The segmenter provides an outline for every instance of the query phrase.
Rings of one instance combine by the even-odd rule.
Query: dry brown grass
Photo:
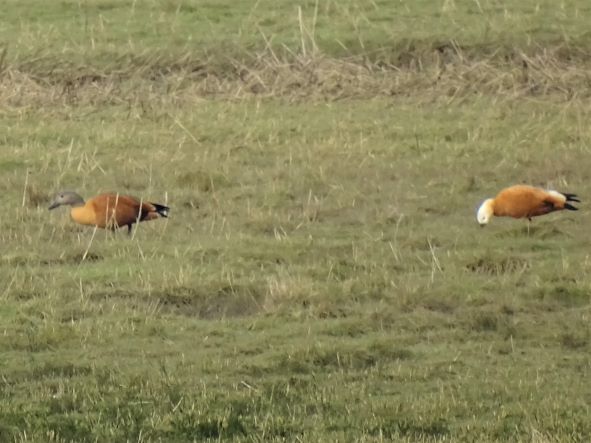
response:
[[[451,42],[428,49],[400,52],[388,58],[369,55],[344,58],[327,57],[319,53],[278,55],[270,49],[243,57],[220,60],[196,60],[188,53],[175,60],[156,55],[115,62],[109,67],[101,69],[88,67],[62,65],[48,56],[17,65],[3,65],[0,81],[0,103],[10,107],[144,103],[163,101],[180,103],[207,97],[238,99],[249,97],[278,97],[294,100],[310,99],[331,101],[347,98],[365,98],[379,96],[447,97],[454,99],[476,94],[491,94],[511,98],[556,95],[566,100],[589,95],[591,80],[591,63],[583,50],[556,46],[526,53],[521,50],[491,52],[464,50]]]

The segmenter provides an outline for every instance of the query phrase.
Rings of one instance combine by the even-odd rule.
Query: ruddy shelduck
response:
[[[564,193],[552,190],[545,190],[541,188],[525,185],[516,185],[501,190],[495,198],[486,199],[479,208],[477,214],[477,222],[483,227],[490,221],[491,216],[507,216],[515,218],[526,218],[531,221],[532,217],[548,214],[548,213],[565,209],[574,211],[579,210],[568,202],[580,202],[576,194]]]
[[[159,204],[141,201],[133,197],[114,193],[105,193],[92,198],[85,202],[79,194],[69,191],[65,191],[57,193],[48,209],[51,210],[63,205],[71,206],[70,216],[76,223],[114,230],[124,226],[128,228],[129,234],[134,223],[151,220],[161,217],[168,217],[169,207]]]

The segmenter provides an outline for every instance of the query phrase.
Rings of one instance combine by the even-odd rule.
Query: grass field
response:
[[[0,275],[0,442],[183,441],[415,442],[456,441],[582,442],[591,440],[590,340],[591,270],[588,203],[591,199],[590,4],[582,0],[309,1],[300,3],[266,0],[28,1],[6,0],[0,30],[0,184],[2,192]],[[75,226],[65,209],[46,211],[53,192],[72,188],[86,197],[114,190],[172,206],[170,219],[141,224],[132,237]],[[532,222],[498,219],[482,230],[474,218],[479,203],[506,185],[523,182],[578,193],[583,201],[580,212],[555,213]]]

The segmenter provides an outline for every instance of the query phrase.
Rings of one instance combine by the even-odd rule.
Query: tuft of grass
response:
[[[466,265],[467,269],[472,272],[479,273],[497,275],[503,275],[508,273],[523,272],[527,270],[530,266],[527,260],[519,257],[502,256],[498,257],[482,257]]]

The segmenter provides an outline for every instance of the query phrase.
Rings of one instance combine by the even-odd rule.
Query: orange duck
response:
[[[564,193],[552,190],[546,190],[539,188],[526,185],[516,185],[501,190],[495,198],[490,198],[484,201],[478,210],[477,215],[478,222],[481,226],[485,226],[490,220],[491,216],[507,216],[515,218],[526,218],[531,221],[532,217],[538,216],[565,209],[574,211],[579,210],[568,202],[580,202],[576,194]]]
[[[77,223],[112,230],[125,226],[129,229],[127,233],[131,233],[132,225],[137,222],[146,221],[162,217],[168,217],[169,207],[159,204],[140,201],[134,197],[110,193],[102,194],[85,201],[79,194],[69,191],[57,193],[50,206],[49,211],[65,204],[71,206],[70,216]]]

